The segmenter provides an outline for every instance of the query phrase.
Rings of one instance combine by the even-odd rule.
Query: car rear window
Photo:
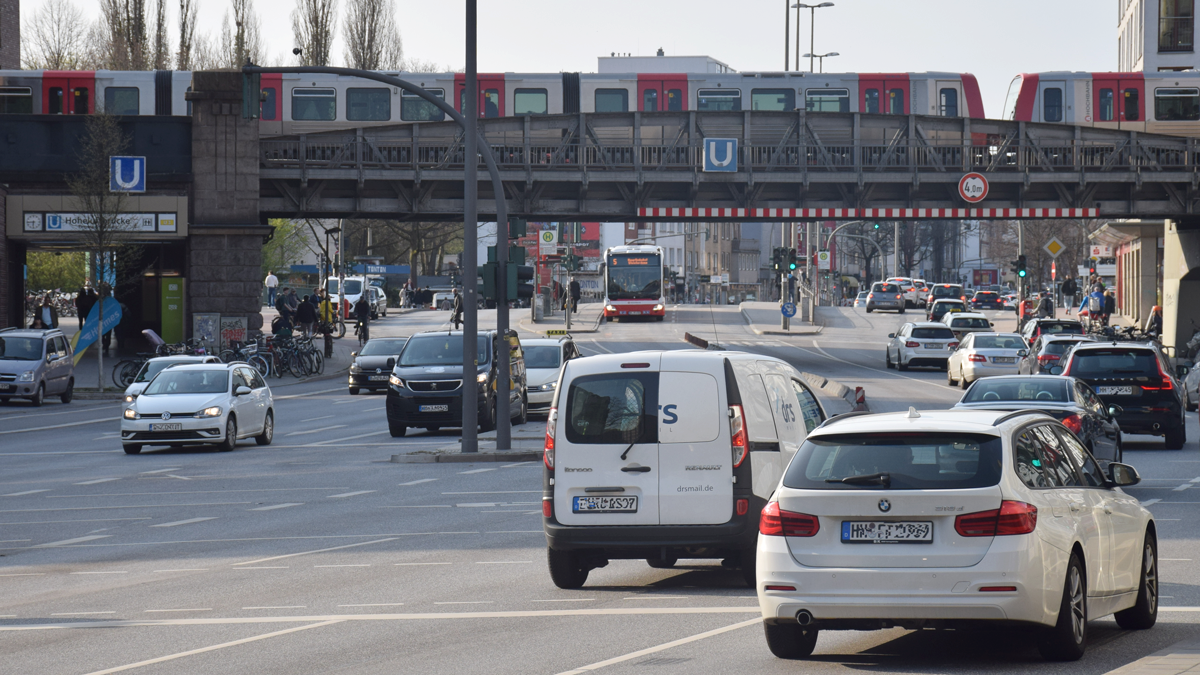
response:
[[[1014,379],[985,379],[978,380],[970,389],[962,399],[962,403],[976,403],[1026,401],[1067,402],[1072,401],[1067,380],[1046,378]]]
[[[1042,322],[1038,324],[1038,329],[1041,334],[1073,334],[1084,335],[1083,325],[1077,322]]]
[[[930,327],[918,327],[913,328],[911,337],[918,339],[955,339],[953,331],[948,328]]]
[[[955,286],[933,286],[932,293],[933,297],[958,297],[962,295],[961,287]]]
[[[890,489],[894,490],[979,488],[997,485],[1001,474],[1001,441],[998,437],[979,434],[929,433],[851,434],[811,437],[806,440],[789,466],[783,480],[785,487],[800,489],[835,490]],[[866,480],[843,482],[844,478],[887,474],[888,485]]]
[[[567,397],[566,435],[569,443],[576,444],[614,444],[657,441],[658,373],[621,373],[580,377],[571,381]]]
[[[1024,341],[1016,336],[981,336],[976,334],[973,345],[975,349],[1023,349],[1025,345]]]
[[[993,300],[998,297],[996,293],[992,292],[977,292],[974,297],[975,299],[980,300]]]
[[[1062,355],[1075,345],[1079,344],[1080,341],[1070,340],[1059,340],[1057,341],[1051,341],[1046,343],[1043,349],[1043,353],[1054,355]]]
[[[899,288],[894,284],[876,284],[873,289],[873,292],[877,292],[894,293],[899,292]]]
[[[990,324],[985,318],[957,318],[952,320],[951,326],[957,328],[989,328]]]
[[[1103,349],[1085,350],[1075,353],[1071,361],[1070,374],[1079,377],[1112,377],[1141,376],[1159,377],[1159,369],[1156,356],[1152,351],[1145,349],[1109,348]]]

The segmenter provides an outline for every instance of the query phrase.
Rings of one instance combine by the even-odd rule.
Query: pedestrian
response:
[[[1052,297],[1052,294],[1048,292],[1043,292],[1037,307],[1037,314],[1038,318],[1054,318],[1055,314],[1055,308]]]
[[[274,275],[272,271],[268,271],[268,274],[265,279],[264,283],[268,291],[267,302],[268,306],[274,306],[276,301],[277,288],[279,283],[278,278]]]
[[[325,355],[326,360],[333,358],[333,339],[332,335],[334,328],[334,322],[336,317],[334,306],[328,294],[322,292],[317,311],[320,330],[324,337]]]
[[[1104,296],[1104,313],[1103,324],[1107,326],[1113,313],[1115,313],[1116,305],[1115,296],[1111,289],[1105,291]]]
[[[292,311],[290,306],[287,301],[289,287],[283,287],[281,292],[278,294],[274,304],[279,316],[283,318],[290,324]]]
[[[571,313],[577,313],[579,301],[581,297],[581,287],[578,281],[574,278],[572,278],[569,283],[569,294],[571,302]]]
[[[32,321],[30,325],[30,329],[39,330],[47,328],[44,324],[40,315],[35,314]]]
[[[463,319],[464,306],[462,297],[458,288],[454,288],[451,310],[452,312],[451,322],[454,330],[459,330],[461,324]]]
[[[1068,274],[1061,287],[1061,291],[1063,295],[1064,303],[1068,315],[1070,315],[1071,311],[1074,306],[1075,297],[1079,289],[1074,279]]]
[[[42,296],[42,301],[37,312],[46,328],[50,329],[58,327],[58,321],[57,312],[49,293]]]
[[[1152,308],[1151,313],[1147,320],[1144,330],[1147,334],[1157,338],[1162,332],[1162,307],[1157,305]]]
[[[288,292],[286,301],[293,315],[299,307],[300,301],[295,288],[291,288]]]
[[[92,305],[88,292],[90,289],[90,284],[86,283],[81,287],[74,300],[74,304],[76,308],[80,331],[81,330]]]
[[[309,336],[313,335],[314,325],[317,320],[317,313],[316,308],[309,300],[309,296],[305,295],[296,312],[296,322],[299,328],[305,335]]]

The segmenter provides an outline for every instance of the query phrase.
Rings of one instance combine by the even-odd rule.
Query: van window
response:
[[[864,490],[863,484],[844,483],[839,480],[849,477],[885,473],[889,475],[889,484],[885,486],[870,485],[871,490],[964,489],[995,486],[999,483],[1002,461],[1001,454],[1002,442],[999,437],[980,434],[947,433],[879,434],[846,433],[806,439],[785,473],[783,483],[788,488],[826,490]]]
[[[781,375],[772,373],[762,375],[769,396],[776,432],[780,441],[798,443],[808,432],[800,433],[798,424],[800,415],[799,404],[787,378]]]
[[[724,419],[721,414],[718,384],[714,377],[706,373],[662,372],[660,376],[660,409],[658,430],[660,443],[702,443],[716,440],[720,432],[720,423]]]
[[[657,442],[658,388],[658,373],[621,373],[581,377],[572,381],[567,396],[566,436],[569,443],[576,444],[615,444],[641,442]]]
[[[822,423],[824,419],[820,406],[812,392],[802,383],[792,379],[792,385],[800,405],[800,411],[806,427],[806,431],[810,432]]]

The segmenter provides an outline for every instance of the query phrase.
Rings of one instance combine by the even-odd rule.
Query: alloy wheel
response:
[[[1085,637],[1086,611],[1082,577],[1079,567],[1073,566],[1070,570],[1068,582],[1070,591],[1070,606],[1073,635],[1077,644],[1082,643]]]
[[[1154,548],[1150,543],[1146,543],[1144,548],[1143,563],[1143,572],[1149,609],[1152,614],[1157,611],[1158,595],[1158,591],[1156,557]]]

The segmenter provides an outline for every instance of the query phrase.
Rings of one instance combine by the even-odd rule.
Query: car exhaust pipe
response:
[[[1160,429],[1160,423],[1155,423],[1153,424],[1153,428],[1156,432],[1157,431]]]
[[[814,622],[814,618],[810,611],[801,609],[803,610],[797,611],[796,618],[800,626],[811,626]]]

